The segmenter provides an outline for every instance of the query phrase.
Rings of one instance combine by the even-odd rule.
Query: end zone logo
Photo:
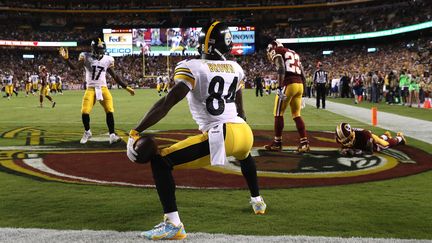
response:
[[[271,152],[263,150],[262,146],[272,138],[271,131],[254,130],[255,146],[251,153],[256,160],[260,186],[264,188],[283,188],[336,185],[389,179],[416,174],[432,169],[432,155],[416,148],[408,146],[402,146],[371,155],[354,157],[344,157],[339,154],[337,145],[333,140],[333,134],[324,132],[309,132],[312,149],[311,153],[301,154],[294,153],[296,133],[286,132],[284,138],[284,143],[288,145],[283,152]],[[2,147],[0,151],[0,171],[38,179],[76,183],[116,185],[120,186],[153,187],[150,164],[141,165],[132,163],[128,160],[125,153],[125,143],[119,143],[114,146],[109,146],[107,141],[102,140],[108,136],[96,137],[83,147],[78,141],[68,141],[49,146],[44,145],[46,138],[50,137],[47,132],[28,127],[5,132],[0,136],[5,139],[16,137],[18,133],[26,134],[26,146]],[[197,169],[193,164],[176,167],[173,173],[179,188],[246,188],[240,169],[239,162],[233,158],[229,158],[229,163],[222,167],[205,166]],[[168,146],[189,136],[195,135],[198,131],[188,130],[166,131],[154,133],[159,146]],[[123,137],[127,140],[127,132],[117,131]]]

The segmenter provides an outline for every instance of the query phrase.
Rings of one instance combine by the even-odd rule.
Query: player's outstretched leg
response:
[[[262,197],[260,196],[259,191],[257,174],[255,161],[251,155],[249,154],[247,158],[243,160],[240,160],[241,170],[244,177],[248,185],[248,187],[250,191],[251,198],[250,203],[251,204],[255,214],[265,214],[266,209],[266,205]]]
[[[172,174],[172,167],[161,155],[155,155],[151,162],[153,177],[159,197],[161,203],[164,211],[164,220],[152,229],[141,233],[140,236],[152,240],[178,240],[186,238],[187,235],[179,217],[176,203],[175,192],[175,183]]]
[[[120,141],[122,139],[116,134],[115,133],[115,126],[114,117],[112,112],[107,112],[106,115],[106,121],[109,131],[109,143],[112,144]]]
[[[88,114],[83,113],[82,116],[82,120],[84,127],[85,130],[82,137],[80,141],[81,144],[85,144],[92,136],[92,134],[90,128],[90,115]]]
[[[275,133],[274,139],[272,143],[268,145],[265,145],[265,149],[271,151],[281,151],[282,149],[282,133],[284,126],[284,120],[283,116],[275,116],[274,119],[274,135]]]

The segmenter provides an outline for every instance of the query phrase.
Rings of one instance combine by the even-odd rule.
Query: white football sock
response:
[[[164,215],[168,218],[168,222],[169,221],[176,226],[178,226],[181,222],[179,216],[178,211],[174,211],[176,212],[167,213]]]
[[[263,200],[261,196],[256,196],[258,197],[251,197],[251,201],[254,202],[262,202]]]

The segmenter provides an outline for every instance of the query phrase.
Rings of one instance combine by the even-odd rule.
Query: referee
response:
[[[316,88],[316,106],[318,110],[320,107],[320,98],[322,101],[322,108],[325,109],[326,85],[327,87],[328,81],[328,73],[322,69],[322,63],[318,61],[317,68],[319,68],[315,71],[313,79],[314,84]]]

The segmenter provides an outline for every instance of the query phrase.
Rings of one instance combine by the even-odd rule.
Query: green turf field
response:
[[[182,220],[188,232],[202,232],[236,234],[269,235],[302,235],[376,237],[422,239],[432,239],[432,171],[390,180],[340,186],[269,190],[262,190],[262,194],[268,205],[267,215],[254,216],[248,203],[249,198],[247,190],[177,190],[177,200]],[[40,181],[0,172],[0,227],[21,227],[67,229],[106,229],[124,231],[150,229],[162,219],[162,212],[155,189],[84,185]],[[63,96],[53,96],[58,105],[53,110],[46,102],[46,108],[38,109],[38,97],[26,97],[19,96],[10,100],[0,99],[0,133],[19,127],[29,126],[45,130],[46,144],[62,141],[79,141],[83,131],[80,112],[82,91],[66,91]],[[132,97],[125,90],[114,90],[113,95],[116,109],[115,116],[117,129],[127,131],[132,128],[153,103],[159,98],[154,90],[138,90],[136,96]],[[272,109],[274,95],[257,99],[251,90],[246,90],[244,100],[248,122],[253,129],[273,129]],[[383,130],[322,110],[307,107],[302,112],[308,130],[333,130],[337,123],[343,121],[379,132]],[[152,128],[167,130],[197,128],[187,108],[187,104],[184,100],[163,120]],[[102,106],[96,105],[91,116],[92,133],[97,134],[107,133]],[[0,146],[25,145],[25,137],[22,135],[12,139],[0,139]],[[432,146],[408,137],[411,145],[430,152]],[[294,124],[287,118],[285,130],[295,130]],[[429,113],[417,113],[420,119],[430,120]],[[379,110],[386,111],[386,105]]]

